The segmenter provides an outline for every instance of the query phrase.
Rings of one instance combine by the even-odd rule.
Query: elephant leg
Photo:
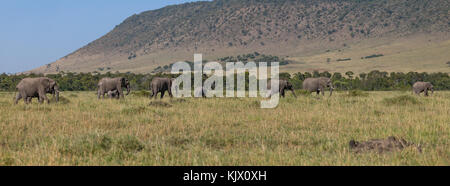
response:
[[[281,92],[281,95],[284,99],[285,95],[285,90],[283,89],[279,92]]]
[[[318,90],[316,91],[317,95],[320,95],[320,90]]]
[[[28,97],[26,93],[24,91],[22,94],[21,92],[21,97],[24,101],[25,104],[29,104],[28,99]]]
[[[170,98],[173,98],[173,96],[170,86],[168,90],[168,91]]]
[[[124,98],[123,89],[122,91],[121,86],[118,86],[117,89],[118,95],[120,98]]]
[[[100,88],[97,93],[98,99],[100,99],[100,97],[101,93]]]
[[[104,90],[100,90],[98,94],[98,99],[105,99],[105,91]]]
[[[424,93],[427,98],[429,96],[428,91],[429,90],[425,90],[425,93]]]
[[[16,96],[14,103],[14,104],[18,104],[18,102],[22,97],[20,93],[19,92]]]
[[[44,102],[42,101],[46,101],[49,105],[50,101],[46,95],[44,94],[43,94],[40,99],[39,102],[42,103]]]
[[[31,102],[31,97],[25,97],[23,98],[26,104],[30,104]]]
[[[32,97],[27,97],[27,101],[28,103],[32,103]]]
[[[165,92],[166,91],[162,91],[161,94],[160,100],[161,99],[163,99]]]
[[[158,95],[158,91],[157,90],[153,90],[152,97],[154,99],[156,99],[157,95]]]
[[[291,91],[294,97],[297,98],[296,94],[295,93],[294,89],[291,89]]]

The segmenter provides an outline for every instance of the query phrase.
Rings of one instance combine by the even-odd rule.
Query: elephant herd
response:
[[[52,79],[45,77],[39,77],[37,78],[28,78],[22,79],[16,87],[18,94],[16,95],[14,103],[17,104],[20,99],[24,99],[25,103],[27,104],[31,103],[32,98],[38,98],[40,104],[44,101],[50,102],[46,95],[48,93],[52,94],[58,103],[59,97],[59,88],[57,83]],[[115,98],[117,99],[124,98],[123,88],[126,88],[127,92],[126,95],[130,94],[130,82],[125,77],[119,77],[115,78],[103,78],[98,82],[97,99],[104,98],[106,93],[109,98]],[[324,95],[325,89],[329,88],[331,96],[334,89],[331,78],[321,77],[319,78],[309,78],[303,81],[303,89],[309,92],[315,92],[319,95]],[[173,96],[171,88],[174,80],[173,78],[168,78],[154,77],[150,85],[150,87],[152,92],[150,98],[156,98],[157,93],[161,93],[161,99],[164,97],[166,90],[171,98]],[[423,92],[427,97],[430,90],[433,95],[434,91],[433,85],[429,82],[416,82],[413,86],[413,92],[418,95]],[[296,98],[293,85],[286,80],[279,80],[279,91],[271,92],[269,96],[273,95],[275,93],[280,93],[281,97],[285,97],[285,91],[290,90]],[[206,97],[206,90],[202,88],[197,91],[201,91],[201,96]],[[270,91],[270,82],[267,87]],[[215,85],[214,83],[211,89],[214,89]]]

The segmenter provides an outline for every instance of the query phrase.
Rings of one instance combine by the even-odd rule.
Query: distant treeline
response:
[[[280,73],[280,79],[287,79],[293,84],[296,89],[301,89],[303,80],[310,77],[328,77],[332,78],[334,86],[339,90],[351,90],[356,89],[369,91],[388,90],[409,90],[414,83],[418,81],[426,81],[431,82],[434,86],[435,90],[450,90],[450,78],[448,73],[427,73],[410,72],[406,73],[398,72],[387,73],[389,72],[372,71],[369,73],[362,73],[357,75],[350,71],[343,74],[338,72],[332,74],[328,72],[323,72],[313,71],[315,72],[296,73],[292,75],[288,73]],[[61,91],[95,91],[99,80],[104,77],[126,77],[130,82],[133,90],[149,90],[149,86],[153,77],[177,77],[177,75],[167,74],[145,74],[123,73],[118,72],[114,73],[109,72],[104,74],[94,73],[67,73],[61,72],[57,74],[50,74],[45,76],[51,78],[57,81]],[[0,74],[0,91],[15,91],[17,85],[21,79],[28,77],[42,77],[45,75],[40,74],[16,75]],[[246,80],[248,81],[249,74],[246,72]]]

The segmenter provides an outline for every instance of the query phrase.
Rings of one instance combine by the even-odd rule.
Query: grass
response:
[[[367,97],[369,94],[363,91],[359,90],[350,90],[347,95],[347,96],[352,97]]]
[[[405,106],[410,105],[414,105],[419,104],[419,103],[418,99],[412,96],[408,95],[401,95],[403,96],[399,96],[391,98],[384,98],[383,101],[386,105],[401,105]]]
[[[402,72],[406,73],[411,71],[428,72],[450,72],[450,68],[445,63],[450,58],[450,53],[446,51],[450,50],[450,40],[446,39],[440,40],[437,38],[421,36],[416,36],[400,39],[391,38],[390,40],[383,39],[367,40],[357,44],[353,44],[348,48],[344,48],[337,50],[332,50],[328,52],[323,51],[316,54],[299,56],[293,55],[287,60],[300,61],[305,62],[301,64],[291,64],[286,66],[280,67],[280,71],[292,73],[301,72],[311,72],[315,70],[322,71],[337,72],[344,73],[350,70],[356,74],[367,73],[373,70],[392,72]],[[385,56],[380,57],[365,59],[360,59],[375,53],[380,53]],[[351,58],[351,61],[341,62],[332,62],[338,59],[344,58]],[[331,63],[326,62],[329,57]]]
[[[414,96],[408,92],[364,92],[365,96],[350,96],[346,92],[334,92],[332,97],[299,94],[296,100],[289,92],[276,109],[259,109],[259,98],[201,99],[192,98],[153,100],[139,96],[127,96],[125,100],[97,100],[94,92],[63,92],[61,96],[68,100],[64,103],[39,105],[35,99],[32,105],[25,105],[22,100],[18,105],[12,105],[14,93],[0,92],[0,165],[446,165],[450,165],[450,92],[436,92],[432,97]],[[376,153],[366,153],[356,154],[351,151],[348,144],[351,139],[359,141],[384,138],[395,136],[423,146],[423,153],[410,149],[380,154]],[[416,100],[418,104],[411,104],[410,100]]]

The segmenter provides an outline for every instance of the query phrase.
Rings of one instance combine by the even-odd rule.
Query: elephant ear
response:
[[[319,79],[319,85],[322,86],[326,86],[327,83],[326,80],[322,79]]]
[[[41,78],[40,82],[41,86],[43,86],[45,89],[45,91],[49,91],[50,90],[52,85],[51,86],[51,82],[50,79],[46,78]]]
[[[50,87],[53,88],[57,85],[56,81],[52,80],[51,82],[50,80]]]
[[[42,85],[46,87],[50,87],[51,86],[50,82],[51,83],[49,79],[47,78],[41,78],[40,82],[41,84]]]

